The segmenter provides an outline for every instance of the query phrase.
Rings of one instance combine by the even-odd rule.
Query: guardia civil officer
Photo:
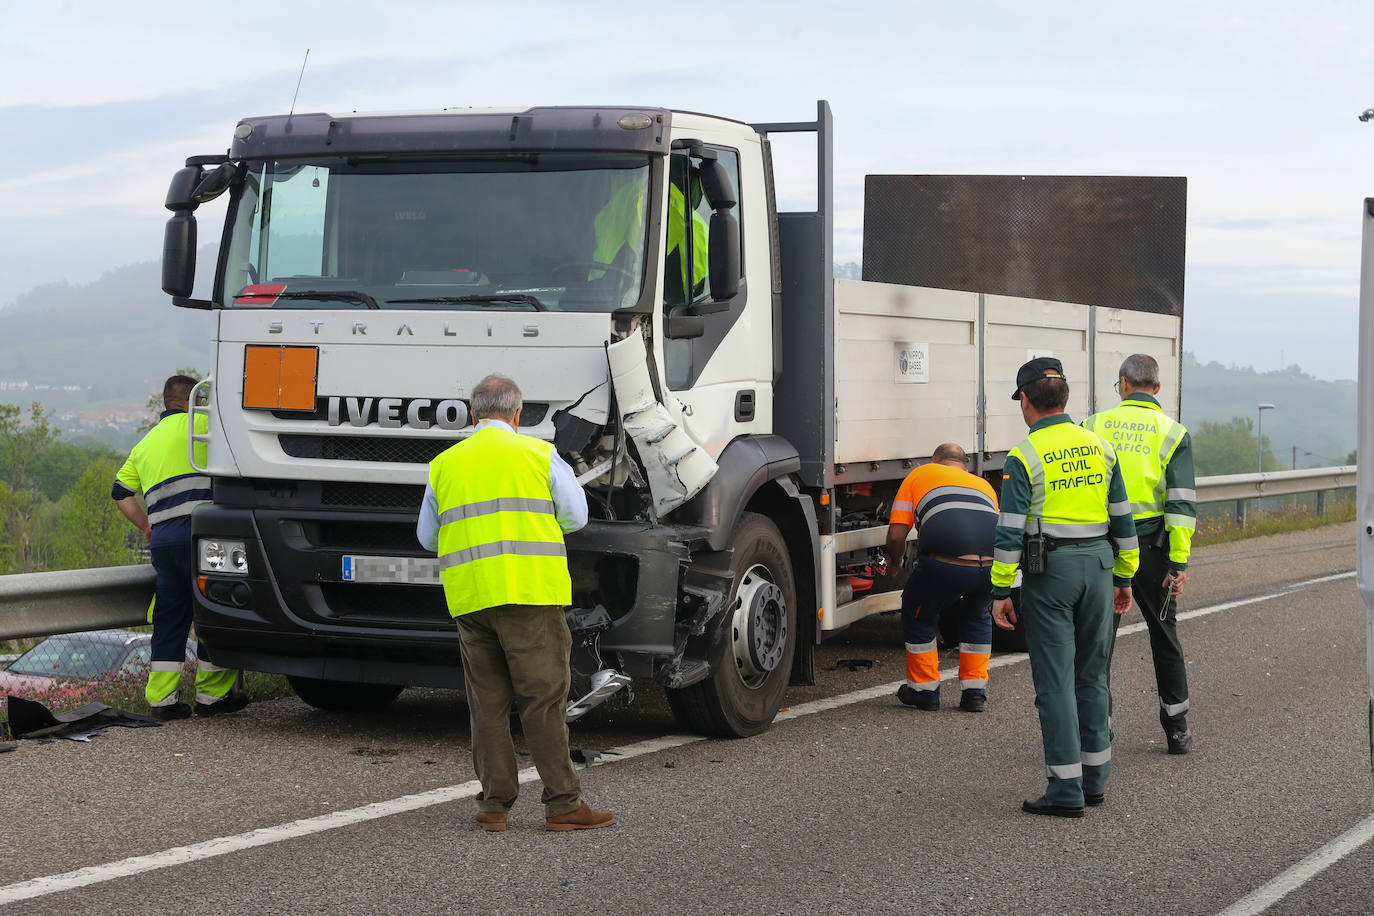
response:
[[[1047,779],[1044,795],[1021,805],[1027,813],[1082,818],[1085,806],[1103,802],[1111,763],[1108,675],[1113,629],[1113,610],[1118,615],[1130,608],[1130,583],[1138,563],[1137,541],[1125,488],[1112,447],[1095,434],[1073,424],[1065,411],[1070,391],[1059,360],[1043,356],[1025,363],[1018,371],[1013,399],[1018,400],[1030,434],[1006,457],[992,571],[994,623],[1010,630],[1018,617],[1009,595],[1019,565],[1023,572],[1020,602],[1041,728]]]
[[[191,715],[191,706],[181,702],[179,689],[192,617],[193,585],[196,574],[196,558],[192,539],[191,516],[194,507],[211,500],[210,479],[192,467],[188,454],[188,397],[197,380],[181,374],[166,379],[162,395],[164,408],[158,423],[135,445],[113,483],[111,495],[122,514],[145,534],[155,575],[151,664],[145,694],[154,718],[166,722]],[[248,704],[247,697],[236,686],[236,672],[213,665],[203,645],[198,647],[195,712],[202,716],[238,711]],[[136,497],[141,491],[147,508]]]
[[[1177,634],[1176,601],[1172,599],[1183,591],[1196,519],[1196,492],[1190,436],[1185,427],[1165,415],[1156,397],[1161,387],[1157,360],[1145,354],[1134,354],[1122,361],[1117,388],[1122,400],[1115,408],[1092,415],[1082,424],[1108,441],[1115,449],[1127,490],[1140,543],[1140,565],[1132,586],[1133,596],[1147,623],[1160,703],[1160,716],[1170,754],[1188,754],[1193,738],[1186,719],[1190,707],[1184,657]]]
[[[479,420],[476,431],[433,459],[417,526],[418,541],[439,555],[440,575],[448,607],[458,629],[470,718],[474,767],[482,788],[476,821],[485,831],[503,831],[519,790],[518,769],[510,728],[510,710],[515,704],[530,753],[543,783],[546,829],[560,831],[605,827],[615,823],[611,812],[593,810],[582,800],[580,780],[570,761],[565,713],[570,683],[570,634],[563,611],[571,602],[571,584],[563,535],[587,524],[587,500],[572,471],[548,441],[517,433],[523,398],[514,380],[490,374],[473,389],[470,409]]]

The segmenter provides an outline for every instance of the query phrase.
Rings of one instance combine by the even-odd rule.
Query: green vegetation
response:
[[[1266,457],[1265,470],[1350,464],[1357,433],[1356,388],[1354,381],[1325,381],[1306,374],[1297,364],[1271,372],[1258,372],[1248,367],[1227,367],[1215,362],[1201,364],[1189,353],[1184,353],[1182,371],[1182,420],[1192,432],[1197,449],[1205,423],[1217,424],[1221,428],[1242,426],[1249,441],[1248,454],[1241,444],[1217,447],[1223,461],[1202,471],[1199,459],[1199,475],[1257,472],[1258,468],[1254,429],[1260,402],[1274,404],[1274,409],[1264,411],[1263,428],[1267,450],[1272,450],[1273,468]]]
[[[1280,507],[1250,511],[1243,526],[1235,520],[1232,503],[1219,503],[1202,506],[1193,543],[1194,547],[1198,547],[1272,534],[1284,533],[1352,521],[1355,516],[1355,500],[1352,491],[1341,491],[1333,496],[1329,495],[1324,513],[1318,514],[1315,508],[1315,494],[1304,494],[1299,497],[1279,497],[1264,501],[1283,503]]]
[[[137,532],[122,519],[110,498],[110,485],[123,457],[100,445],[77,445],[60,441],[50,413],[35,401],[26,415],[18,405],[0,404],[0,574],[138,563],[139,559]]]
[[[1194,429],[1190,429],[1196,476],[1206,476],[1253,473],[1258,470],[1259,456],[1254,430],[1255,421],[1247,417],[1233,417],[1229,423],[1204,420]],[[1266,434],[1264,438],[1263,471],[1285,470],[1270,450],[1270,437]]]

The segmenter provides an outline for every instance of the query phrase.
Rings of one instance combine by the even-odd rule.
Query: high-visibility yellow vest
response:
[[[612,264],[623,247],[627,247],[636,255],[640,255],[644,234],[645,202],[646,188],[641,180],[625,183],[616,190],[594,219],[594,230],[596,238],[593,260],[599,264]],[[682,249],[685,238],[686,201],[682,190],[674,183],[669,190],[669,209],[666,257]],[[705,281],[708,271],[707,221],[694,209],[691,215],[693,228],[692,254],[694,286]],[[686,266],[682,264],[680,280],[686,289]],[[596,271],[592,271],[588,279],[595,279]],[[680,262],[686,258],[679,253]]]
[[[553,502],[549,469],[553,445],[548,442],[489,425],[443,452],[430,463],[429,480],[439,512],[438,545],[441,579],[450,613],[455,616],[507,604],[568,606],[571,602],[571,586],[563,537]]]
[[[1166,492],[1165,469],[1187,431],[1185,427],[1169,418],[1156,405],[1143,401],[1133,401],[1131,407],[1123,403],[1109,410],[1092,415],[1083,423],[1086,427],[1110,443],[1117,456],[1131,505],[1133,517],[1137,520],[1160,517],[1165,513]]]
[[[131,491],[144,493],[149,524],[153,526],[191,515],[194,507],[210,500],[211,479],[197,470],[190,461],[188,443],[189,420],[186,411],[169,412],[136,444],[115,478]],[[196,442],[196,460],[204,467],[206,460],[206,448],[203,442]],[[203,434],[208,430],[208,418],[202,413],[197,415],[196,432]]]
[[[1039,519],[1042,533],[1053,538],[1073,538],[1106,537],[1109,530],[1108,497],[1112,471],[1116,461],[1112,448],[1097,435],[1071,423],[1058,423],[1032,432],[1008,454],[1019,459],[1027,471],[1032,491],[1031,505],[1027,515],[1028,531],[1033,520]]]

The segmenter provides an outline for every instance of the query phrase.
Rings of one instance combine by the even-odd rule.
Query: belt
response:
[[[989,557],[971,558],[950,556],[931,554],[925,554],[929,558],[944,563],[966,567],[990,567],[993,562],[993,558]]]
[[[1061,546],[1065,546],[1094,543],[1106,540],[1106,536],[1100,535],[1098,536],[1070,538],[1060,538],[1045,536],[1047,548],[1051,550]]]

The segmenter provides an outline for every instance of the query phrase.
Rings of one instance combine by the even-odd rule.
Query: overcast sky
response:
[[[58,280],[87,283],[114,266],[159,258],[167,181],[186,156],[224,151],[238,117],[286,112],[307,47],[310,52],[296,111],[330,111],[575,104],[628,104],[702,111],[749,121],[813,119],[817,98],[831,101],[837,129],[837,261],[861,261],[862,180],[865,173],[1182,175],[1189,181],[1185,347],[1201,358],[1267,370],[1294,363],[1322,378],[1354,378],[1361,200],[1374,192],[1374,126],[1355,117],[1374,102],[1370,60],[1374,5],[1367,2],[1110,4],[1058,2],[747,3],[422,3],[280,2],[215,5],[49,1],[5,4],[0,63],[0,307],[37,284]],[[780,169],[780,183],[805,174],[800,162]]]

